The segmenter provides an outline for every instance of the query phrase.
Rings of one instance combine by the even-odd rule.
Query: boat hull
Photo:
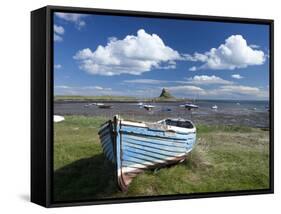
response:
[[[192,149],[196,140],[196,131],[195,127],[189,129],[176,127],[158,123],[151,124],[127,121],[121,119],[116,116],[113,121],[108,121],[105,125],[104,124],[99,132],[104,153],[107,158],[115,164],[119,187],[123,191],[127,191],[129,184],[136,175],[147,169],[153,169],[184,161],[187,155]]]

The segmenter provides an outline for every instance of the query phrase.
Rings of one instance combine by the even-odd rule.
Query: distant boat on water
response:
[[[187,103],[183,105],[186,109],[190,110],[194,109],[198,109],[199,107],[199,106],[192,103]]]
[[[99,131],[100,140],[102,145],[103,151],[107,159],[111,161],[115,166],[119,188],[123,191],[127,191],[130,183],[135,176],[147,169],[153,169],[181,162],[185,160],[189,152],[191,152],[196,141],[196,128],[191,121],[182,119],[166,119],[153,123],[124,120],[117,115],[112,119],[102,125]]]
[[[218,108],[218,106],[217,105],[213,105],[212,108],[213,110],[217,110]]]
[[[142,108],[144,108],[149,111],[155,108],[155,106],[147,104],[142,106],[144,107]]]
[[[144,105],[142,104],[144,103],[140,102],[136,105],[139,106],[140,106],[140,107]]]
[[[83,106],[85,107],[90,107],[94,105],[96,105],[96,103],[88,103]]]
[[[101,103],[96,103],[96,106],[103,109],[107,109],[112,108],[112,106],[107,104]]]

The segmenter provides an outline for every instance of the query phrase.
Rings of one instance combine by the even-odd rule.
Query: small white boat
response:
[[[143,106],[143,104],[144,103],[140,102],[136,105],[139,106]]]
[[[155,108],[155,106],[151,105],[146,104],[148,105],[143,105],[143,109],[144,108],[149,111]]]
[[[100,108],[107,109],[112,108],[112,106],[107,104],[99,103],[96,105]]]
[[[66,119],[62,116],[56,115],[54,115],[54,122],[61,122],[65,120]]]
[[[85,107],[90,107],[96,104],[94,103],[88,103],[83,106]]]
[[[194,109],[198,109],[199,107],[199,106],[192,103],[188,103],[184,104],[184,107],[188,109],[189,110]]]
[[[218,108],[218,106],[217,105],[213,105],[212,108],[213,110],[217,110]]]

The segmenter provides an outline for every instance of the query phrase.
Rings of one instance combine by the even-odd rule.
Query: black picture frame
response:
[[[194,15],[165,13],[137,11],[113,10],[105,9],[87,8],[52,6],[47,6],[31,12],[31,202],[47,207],[54,207],[101,204],[154,201],[199,198],[262,194],[274,193],[274,21],[267,19],[257,19],[229,17]],[[54,203],[52,193],[53,185],[53,93],[53,34],[53,12],[70,12],[111,15],[118,16],[137,16],[155,18],[183,19],[219,22],[239,23],[260,24],[268,25],[270,28],[270,50],[269,54],[270,72],[270,110],[269,114],[270,120],[270,188],[262,190],[253,190],[206,193],[182,194],[175,195],[138,197],[130,198],[106,199],[102,199],[91,201],[69,201]]]

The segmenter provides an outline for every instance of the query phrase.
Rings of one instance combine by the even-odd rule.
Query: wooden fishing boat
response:
[[[146,104],[147,105],[143,105],[143,109],[144,108],[149,111],[150,111],[155,108],[155,106]]]
[[[100,138],[104,154],[108,160],[115,164],[118,183],[118,185],[122,191],[127,191],[130,183],[135,176],[147,169],[153,169],[184,161],[186,158],[188,153],[192,150],[193,146],[196,141],[196,129],[192,122],[188,120],[178,119],[166,119],[153,123],[143,122],[139,122],[124,120],[117,115],[113,120],[109,120],[105,124],[101,126],[99,133]]]

